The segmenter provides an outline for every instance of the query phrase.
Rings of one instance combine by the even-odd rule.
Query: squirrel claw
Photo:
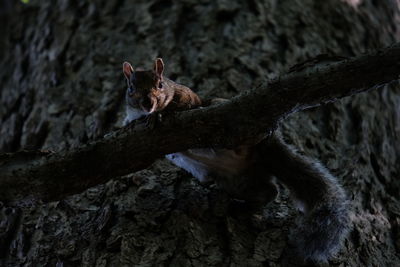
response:
[[[154,129],[158,123],[162,121],[162,117],[161,113],[157,112],[155,112],[146,116],[145,119],[146,127],[151,128],[149,129]]]

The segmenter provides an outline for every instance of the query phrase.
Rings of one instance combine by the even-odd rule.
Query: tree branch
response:
[[[0,156],[0,201],[17,201],[31,195],[46,201],[61,199],[65,196],[80,192],[92,186],[105,182],[114,177],[126,174],[146,168],[155,160],[166,154],[193,148],[206,147],[232,147],[253,140],[254,136],[273,131],[279,121],[291,113],[356,94],[398,79],[400,71],[400,43],[386,49],[371,55],[365,55],[352,59],[333,62],[319,61],[315,64],[299,65],[290,72],[255,89],[247,91],[225,103],[215,106],[182,112],[165,119],[156,129],[148,129],[142,124],[129,126],[109,134],[101,140],[87,144],[74,150],[56,153],[30,152],[19,152],[12,154],[4,154]]]

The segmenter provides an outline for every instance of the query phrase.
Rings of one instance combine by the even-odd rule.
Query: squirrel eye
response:
[[[161,81],[160,80],[158,87],[160,90],[163,86],[163,85]]]

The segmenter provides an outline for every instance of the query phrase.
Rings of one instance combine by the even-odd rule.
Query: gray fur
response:
[[[294,148],[285,144],[279,136],[275,136],[269,146],[270,151],[265,154],[270,163],[270,168],[273,173],[290,191],[295,202],[300,203],[304,208],[304,215],[298,218],[296,228],[291,232],[290,239],[290,243],[294,246],[296,255],[300,257],[305,261],[321,262],[325,262],[339,251],[343,240],[347,236],[350,223],[349,210],[350,206],[343,189],[335,177],[323,166],[317,161],[302,155],[298,154]]]
[[[236,152],[232,150],[215,149],[211,150],[199,150],[198,154],[195,150],[174,154],[181,156],[185,164],[173,161],[177,165],[188,171],[200,180],[207,180],[206,175],[209,174],[222,187],[235,198],[243,199],[254,205],[263,205],[275,198],[277,194],[277,189],[271,178],[273,176],[290,190],[294,202],[303,214],[298,218],[296,227],[291,232],[289,241],[293,245],[296,258],[301,258],[305,262],[309,261],[316,262],[325,262],[337,253],[341,246],[343,240],[347,235],[350,223],[349,214],[349,203],[346,198],[345,192],[337,180],[322,164],[315,160],[299,154],[293,147],[286,144],[279,135],[275,134],[270,140],[264,140],[259,144],[249,148],[250,157],[246,156],[241,159],[248,162],[239,173],[233,171],[222,173],[217,167],[224,166],[222,157],[231,159]],[[166,157],[170,159],[171,154]]]

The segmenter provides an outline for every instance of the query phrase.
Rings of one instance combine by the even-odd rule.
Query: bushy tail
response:
[[[334,176],[329,173],[329,171],[318,162],[309,158],[299,154],[290,146],[284,143],[280,136],[276,135],[269,140],[263,141],[264,145],[260,145],[264,160],[268,161],[268,167],[277,178],[280,181],[290,190],[291,195],[299,209],[304,213],[304,216],[300,216],[297,223],[297,228],[292,231],[290,238],[290,242],[294,247],[296,255],[306,261],[325,262],[339,250],[343,239],[346,237],[350,223],[349,214],[349,204],[346,198],[345,192]]]
[[[315,205],[305,216],[299,218],[296,228],[292,231],[290,238],[290,242],[293,246],[296,255],[301,257],[305,261],[310,260],[314,262],[325,262],[339,251],[343,240],[347,235],[350,222],[349,217],[348,202],[344,200],[337,200],[337,203],[332,202],[330,203],[326,202]]]

